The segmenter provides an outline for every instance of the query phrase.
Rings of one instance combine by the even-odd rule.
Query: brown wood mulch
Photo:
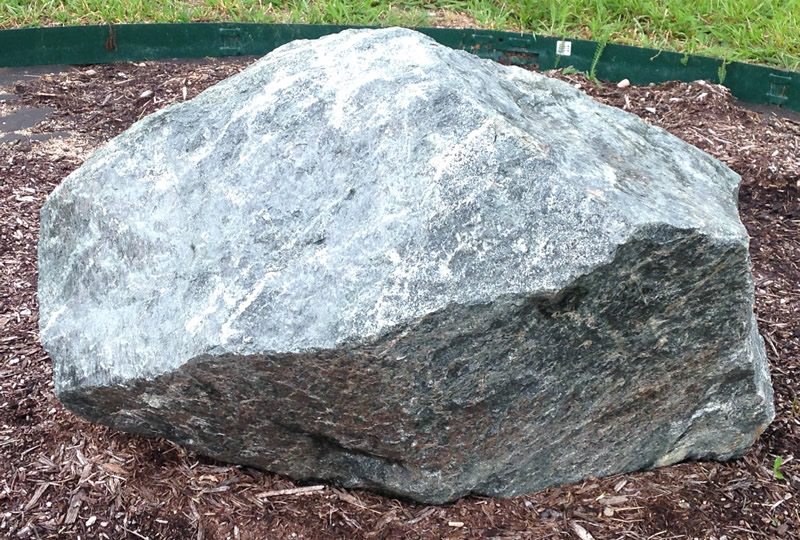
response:
[[[800,356],[800,123],[739,108],[724,88],[703,82],[620,88],[613,84],[596,85],[577,74],[552,74],[580,87],[602,102],[625,109],[716,156],[743,176],[739,209],[751,235],[758,318],[766,342],[776,394],[777,419],[742,459],[727,463],[696,463],[584,482],[505,500],[471,497],[443,507],[417,505],[369,493],[326,486],[301,486],[278,476],[203,458],[165,441],[143,439],[82,421],[60,405],[53,393],[51,361],[37,342],[36,255],[39,209],[47,194],[95,148],[158,107],[188,98],[245,66],[245,60],[197,63],[133,63],[75,68],[4,89],[18,98],[1,104],[0,116],[23,106],[51,107],[54,111],[32,130],[38,133],[65,132],[70,137],[0,143],[0,538],[235,538],[574,538],[585,539],[800,538],[800,508],[796,495],[800,482],[800,406],[797,402]],[[775,457],[782,457],[781,480],[774,473]]]

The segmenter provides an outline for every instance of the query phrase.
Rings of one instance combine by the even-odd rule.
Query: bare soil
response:
[[[365,492],[326,486],[301,486],[279,476],[203,458],[163,440],[145,439],[87,423],[63,408],[54,396],[51,361],[37,341],[36,256],[39,210],[48,193],[95,149],[145,115],[167,104],[191,98],[203,89],[242,69],[247,59],[193,63],[155,62],[79,67],[0,88],[0,117],[29,106],[52,108],[45,120],[0,145],[0,538],[206,538],[480,538],[679,539],[800,538],[800,506],[796,497],[800,476],[800,406],[797,402],[800,356],[800,122],[737,107],[725,88],[703,82],[620,88],[613,84],[596,85],[579,74],[549,73],[583,89],[600,101],[629,111],[718,157],[743,177],[739,210],[750,233],[758,320],[767,345],[776,395],[777,419],[743,458],[729,463],[692,463],[554,488],[526,496],[501,500],[472,497],[441,507],[418,505]],[[773,469],[777,457],[784,459],[777,478]],[[37,141],[52,132],[61,135]]]

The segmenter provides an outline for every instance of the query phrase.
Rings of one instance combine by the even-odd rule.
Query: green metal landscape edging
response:
[[[510,64],[533,65],[543,70],[569,66],[607,81],[617,81],[627,78],[634,84],[658,83],[672,80],[689,81],[703,79],[726,85],[735,97],[751,103],[777,105],[800,113],[800,73],[706,57],[583,40],[562,40],[558,38],[507,32],[471,29],[416,28],[450,48],[466,50],[479,56]],[[0,31],[0,67],[64,64],[87,64],[179,58],[193,58],[264,54],[295,39],[312,39],[353,27],[326,25],[236,23],[177,23],[173,24],[135,24],[14,29]]]

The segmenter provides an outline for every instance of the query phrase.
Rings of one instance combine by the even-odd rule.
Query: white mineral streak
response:
[[[230,339],[237,331],[232,329],[232,325],[236,320],[256,299],[260,295],[268,281],[275,279],[279,276],[279,272],[269,272],[255,284],[253,288],[239,304],[233,313],[222,325],[220,338],[223,345],[227,344]]]

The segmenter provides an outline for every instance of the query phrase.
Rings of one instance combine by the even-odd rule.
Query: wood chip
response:
[[[326,486],[322,485],[311,486],[294,488],[270,491],[257,494],[256,497],[261,498],[267,498],[279,496],[305,495],[319,492],[325,489]]]
[[[122,475],[126,473],[126,470],[122,467],[114,463],[102,463],[102,468],[108,472],[113,473],[118,475]]]
[[[575,522],[570,522],[570,525],[573,530],[580,539],[581,540],[595,540],[593,536],[582,526]]]
[[[72,524],[76,521],[81,504],[81,493],[79,489],[71,498],[68,507],[64,522],[66,525]]]
[[[341,499],[349,503],[362,509],[366,509],[366,505],[356,497],[345,491],[333,488],[333,490],[337,495]]]
[[[38,501],[50,485],[49,481],[39,485],[34,494],[30,500],[25,506],[23,510],[26,512],[30,510]]]
[[[435,512],[436,512],[437,508],[435,507],[429,507],[421,512],[414,518],[405,522],[409,525],[413,525],[419,522],[428,517]]]
[[[602,496],[599,500],[600,503],[607,506],[614,506],[623,504],[629,501],[629,497],[625,496]]]
[[[388,524],[397,519],[397,510],[392,510],[387,512],[376,522],[375,527],[375,531],[379,531],[382,529]]]

